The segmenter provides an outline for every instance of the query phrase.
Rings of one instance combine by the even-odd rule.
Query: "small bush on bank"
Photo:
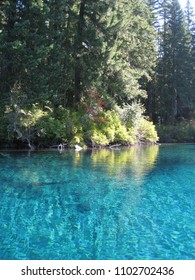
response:
[[[142,119],[137,130],[138,139],[142,141],[149,142],[156,142],[160,139],[159,138],[155,129],[155,127],[152,122],[149,121],[145,119]]]

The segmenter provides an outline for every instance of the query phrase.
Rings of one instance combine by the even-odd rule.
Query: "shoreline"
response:
[[[101,150],[103,149],[112,150],[129,149],[136,146],[139,147],[154,146],[158,145],[156,146],[181,145],[195,145],[195,143],[193,142],[186,143],[186,142],[177,143],[173,143],[169,142],[171,143],[145,143],[147,144],[142,143],[130,145],[121,145],[117,147],[108,146],[106,147],[87,147],[81,148],[83,149],[79,151]],[[67,151],[73,151],[78,152],[74,147],[68,147],[61,150],[60,150],[57,148],[44,148],[36,149],[36,148],[32,150],[30,149],[5,148],[1,148],[0,146],[0,153],[3,152],[47,152],[56,151],[60,153]]]

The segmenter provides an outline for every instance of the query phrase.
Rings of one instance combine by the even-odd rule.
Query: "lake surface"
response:
[[[0,259],[46,259],[83,260],[92,259],[141,259],[145,260],[154,259],[195,259],[195,145],[163,145],[161,146],[133,147],[128,149],[84,151],[79,152],[67,151],[60,153],[56,151],[46,152],[0,152]]]

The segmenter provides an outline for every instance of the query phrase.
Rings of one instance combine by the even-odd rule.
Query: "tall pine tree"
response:
[[[174,124],[178,118],[183,116],[190,110],[191,100],[191,94],[189,73],[191,72],[191,66],[190,62],[191,56],[191,38],[184,19],[184,15],[179,3],[177,0],[170,1],[162,1],[162,13],[163,11],[161,38],[159,58],[157,73],[156,96],[157,109],[160,118],[160,122],[164,124]]]

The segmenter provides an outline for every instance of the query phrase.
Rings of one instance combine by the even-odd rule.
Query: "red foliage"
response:
[[[87,90],[88,95],[85,101],[82,102],[82,103],[84,106],[87,114],[91,114],[90,115],[96,123],[97,122],[101,122],[99,121],[106,122],[106,118],[100,118],[102,114],[104,106],[105,106],[105,102],[97,90],[98,89],[93,88],[91,88]]]

